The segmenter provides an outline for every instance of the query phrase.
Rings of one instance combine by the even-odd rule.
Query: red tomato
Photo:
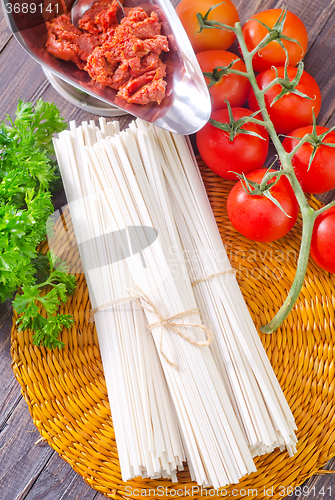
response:
[[[208,167],[223,178],[236,180],[237,176],[232,172],[243,173],[248,173],[263,166],[268,153],[269,137],[265,128],[256,124],[250,123],[243,125],[243,129],[255,132],[263,137],[264,139],[245,134],[238,133],[232,141],[229,140],[229,132],[224,131],[214,126],[208,122],[197,134],[196,139],[199,153]],[[222,123],[229,123],[229,115],[227,109],[222,109],[214,112],[211,116],[212,119]],[[232,108],[233,117],[236,121],[243,116],[250,116],[251,111],[243,108]]]
[[[215,0],[183,0],[176,6],[176,11],[180,19],[189,38],[193,48],[196,53],[201,51],[217,49],[221,50],[225,50],[231,46],[235,39],[235,35],[232,31],[217,29],[205,29],[200,33],[196,33],[199,29],[199,23],[196,14],[199,12],[204,16],[210,8],[219,3]],[[239,20],[238,13],[233,3],[229,0],[225,0],[223,3],[211,11],[208,17],[209,20],[215,20],[227,25],[234,26]]]
[[[209,90],[212,97],[212,111],[225,108],[227,107],[225,101],[226,98],[233,107],[238,107],[243,105],[247,99],[250,88],[250,84],[248,78],[232,73],[230,74],[224,74]],[[244,62],[237,56],[230,52],[221,50],[201,51],[196,56],[203,73],[207,72],[212,73],[214,68],[219,67],[227,67],[232,61],[236,61],[232,68],[241,71],[246,72],[246,68]],[[207,85],[209,84],[210,80],[209,78],[205,78]]]
[[[311,255],[314,261],[323,269],[331,273],[335,273],[335,247],[334,243],[335,225],[335,206],[330,208],[318,216],[315,222],[313,232],[311,244]]]
[[[312,99],[305,98],[290,92],[281,97],[278,101],[271,106],[273,99],[281,92],[283,87],[277,84],[272,87],[265,93],[264,97],[267,110],[277,132],[282,134],[286,134],[295,129],[311,124],[313,120],[312,108],[314,108],[315,118],[319,113],[321,105],[321,95],[319,87],[313,77],[303,70],[301,78],[296,89]],[[259,74],[256,79],[261,90],[267,87],[276,77],[275,69],[271,68]],[[255,95],[251,88],[249,96],[249,108],[254,111],[258,110],[259,108]],[[290,83],[297,74],[298,68],[288,67],[287,70]],[[279,78],[284,78],[284,67],[277,67]]]
[[[305,143],[299,149],[292,159],[292,163],[297,177],[301,185],[304,192],[311,193],[323,193],[331,190],[335,188],[335,148],[327,146],[321,144],[317,146],[316,153],[308,171],[310,158],[314,148],[310,143]],[[290,137],[286,137],[283,142],[283,146],[287,152],[291,152],[298,143],[300,138],[313,132],[313,126],[308,126],[297,129],[290,133]],[[330,131],[321,142],[335,144],[335,131]],[[319,135],[329,130],[326,127],[316,126],[316,132]]]
[[[228,216],[234,227],[244,236],[252,240],[262,242],[268,242],[276,240],[282,237],[290,231],[295,224],[299,210],[299,206],[292,188],[287,178],[282,176],[275,186],[270,189],[270,193],[276,198],[287,214],[292,217],[289,217],[269,199],[264,196],[254,196],[246,193],[240,181],[234,186],[228,196],[227,204]],[[266,173],[267,169],[259,169],[247,175],[247,179],[255,182],[260,183]]]
[[[308,37],[306,29],[301,20],[294,14],[288,11],[284,25],[283,34],[288,37],[297,40],[300,44],[284,40],[282,41],[288,52],[289,58],[289,65],[294,66],[303,58],[306,52],[308,43]],[[243,27],[243,33],[248,50],[251,51],[258,45],[267,34],[268,30],[257,21],[255,19],[259,20],[271,28],[273,27],[282,12],[282,9],[270,9],[265,11],[258,13],[250,18]],[[268,45],[257,52],[253,58],[253,66],[256,72],[260,72],[273,66],[281,66],[285,64],[286,56],[285,52],[276,40],[272,40]]]

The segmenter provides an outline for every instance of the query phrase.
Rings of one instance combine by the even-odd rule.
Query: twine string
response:
[[[90,322],[94,320],[94,315],[98,312],[106,309],[115,305],[132,300],[133,298],[129,295],[130,296],[120,298],[106,303],[91,310],[90,317]],[[216,273],[210,275],[203,278],[201,278],[191,283],[191,286],[195,286],[199,283],[212,279],[221,275],[228,274],[226,273],[236,274],[236,270],[232,268],[230,268],[230,269]],[[173,316],[169,319],[174,318]],[[199,311],[198,309],[197,312]]]
[[[125,297],[123,297],[106,303],[96,307],[92,310],[91,309],[89,322],[93,322],[95,314],[100,311],[102,311],[111,307],[118,304],[131,301],[133,299],[129,296]]]
[[[212,342],[213,336],[212,331],[203,325],[198,323],[177,323],[172,320],[181,319],[187,316],[200,313],[199,308],[194,308],[187,311],[182,311],[164,319],[160,314],[154,304],[146,294],[138,288],[137,292],[130,289],[127,290],[128,296],[117,299],[96,307],[90,312],[90,322],[92,322],[96,313],[116,305],[133,300],[143,309],[154,314],[157,319],[158,320],[148,325],[148,329],[151,331],[156,327],[161,326],[160,341],[160,353],[171,366],[177,367],[175,363],[168,358],[163,349],[163,328],[165,327],[172,331],[191,344],[198,347],[206,347]],[[204,342],[196,341],[182,331],[181,327],[186,327],[201,328],[205,333],[207,338]],[[200,283],[228,273],[236,274],[236,271],[232,268],[227,270],[218,272],[197,280],[191,283],[191,287]]]
[[[211,279],[228,273],[236,275],[236,270],[232,268],[229,269],[224,271],[217,272],[203,278],[201,278],[191,283],[191,285],[192,287],[200,283]]]
[[[163,349],[163,331],[164,327],[172,331],[192,345],[199,347],[206,347],[212,342],[213,336],[212,332],[202,324],[196,323],[177,323],[172,320],[178,319],[195,314],[200,314],[199,308],[195,308],[185,311],[179,312],[167,318],[163,318],[152,301],[150,299],[144,292],[139,289],[136,291],[129,289],[127,291],[131,298],[143,309],[155,315],[156,321],[148,325],[148,329],[151,331],[155,328],[161,326],[160,337],[160,353],[169,364],[174,367],[177,368],[176,364],[168,358]],[[201,342],[193,339],[186,333],[182,329],[182,327],[190,327],[202,329],[206,335],[206,341]]]

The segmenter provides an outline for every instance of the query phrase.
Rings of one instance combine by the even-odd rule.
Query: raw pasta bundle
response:
[[[107,238],[109,221],[101,205],[97,207],[99,190],[86,165],[85,146],[93,144],[106,133],[107,124],[101,119],[102,131],[96,129],[94,123],[84,124],[76,129],[75,124],[71,122],[71,132],[64,132],[55,142],[55,147],[85,272],[93,308],[102,302],[116,301],[112,309],[99,312],[95,317],[100,349],[103,363],[108,393],[112,395],[110,402],[122,474],[124,481],[137,476],[154,478],[169,477],[176,482],[176,471],[181,470],[185,455],[174,411],[163,372],[143,310],[132,301],[118,302],[119,298],[124,297],[126,288],[134,286],[130,274],[123,260],[91,269],[92,252],[97,263],[109,261],[105,253],[114,249],[110,248],[111,240]],[[109,134],[115,134],[114,124],[108,124]],[[80,243],[91,242],[91,246]]]
[[[132,133],[128,131],[102,141],[87,149],[90,170],[100,186],[104,204],[113,214],[117,223],[114,229],[138,226],[155,227],[160,235],[153,244],[147,246],[143,252],[146,268],[142,263],[140,255],[135,255],[126,261],[135,285],[129,292],[132,298],[144,308],[157,349],[177,415],[189,464],[198,483],[217,487],[236,482],[245,474],[256,469],[221,378],[207,345],[206,333],[211,336],[202,323],[184,262],[179,257],[181,246],[167,197],[161,199],[159,205],[156,201],[142,165],[149,161],[153,162],[154,158],[141,157]],[[124,147],[124,140],[129,145]]]
[[[89,165],[83,159],[81,155],[85,141],[79,138],[83,131],[72,126],[72,133],[62,133],[55,144],[69,201],[82,197],[76,208],[70,206],[77,238],[80,243],[101,233],[103,220],[109,231],[119,231],[126,227],[150,226],[159,228],[159,238],[142,252],[148,267],[144,268],[140,255],[135,255],[122,263],[129,268],[131,279],[124,280],[122,293],[117,297],[115,281],[119,278],[112,268],[109,277],[105,267],[86,272],[90,294],[96,314],[97,330],[106,374],[110,381],[111,405],[118,447],[123,478],[127,479],[142,467],[142,475],[149,473],[131,450],[132,439],[137,440],[135,447],[141,451],[141,444],[146,440],[137,422],[137,414],[126,422],[122,421],[122,413],[115,403],[115,384],[120,384],[117,389],[116,400],[133,413],[132,403],[136,398],[136,387],[129,386],[128,374],[122,365],[116,375],[112,372],[117,369],[111,361],[117,362],[119,356],[127,358],[120,347],[129,331],[124,330],[120,319],[115,319],[121,305],[118,301],[132,298],[135,303],[140,303],[147,317],[177,414],[190,469],[199,484],[221,486],[237,481],[245,474],[256,469],[220,376],[208,348],[197,346],[208,343],[195,302],[193,291],[185,268],[174,264],[166,249],[180,246],[178,235],[172,218],[167,226],[158,206],[150,201],[154,199],[144,173],[141,181],[133,173],[120,137],[102,142],[90,148],[88,153]],[[114,318],[107,326],[99,319],[103,316]],[[147,193],[144,199],[136,181],[141,182],[141,187]],[[84,270],[91,266],[82,254]],[[169,476],[168,471],[161,470],[162,475]],[[114,349],[114,359],[108,353]],[[139,156],[132,161],[142,162]],[[92,194],[97,195],[97,200],[92,200]],[[130,286],[127,297],[125,286]],[[120,337],[115,347],[115,336]],[[129,397],[124,401],[124,390]],[[85,143],[91,144],[88,136]],[[170,432],[170,421],[166,429]],[[83,130],[89,131],[84,123]]]
[[[250,316],[226,254],[190,144],[185,137],[169,133],[139,120],[132,122],[127,130],[120,132],[117,124],[100,119],[100,131],[93,123],[76,128],[72,122],[70,132],[61,133],[55,145],[68,198],[72,217],[80,249],[92,303],[111,406],[123,480],[139,475],[155,478],[162,476],[176,480],[176,471],[181,469],[186,455],[192,477],[200,484],[218,487],[235,482],[255,468],[251,457],[286,447],[290,455],[294,454],[296,441],[294,419],[270,364]],[[123,248],[143,249],[127,258],[108,264],[114,251],[109,234],[123,234]],[[153,243],[145,234],[130,230],[144,227],[157,229],[158,237]],[[87,240],[92,241],[88,251]]]
[[[297,440],[295,434],[296,427],[293,416],[279,385],[253,323],[226,254],[208,199],[190,143],[185,137],[171,133],[137,120],[138,130],[132,125],[133,133],[146,136],[145,150],[141,154],[146,154],[149,147],[156,159],[155,164],[149,162],[145,163],[147,175],[157,199],[159,199],[165,182],[169,193],[171,210],[175,219],[183,247],[183,256],[188,256],[186,261],[191,282],[194,288],[196,300],[204,322],[213,331],[214,341],[209,346],[228,389],[229,395],[253,456],[264,454],[278,447],[282,450],[285,446],[291,456],[295,453]],[[143,139],[138,138],[139,146],[143,145]]]

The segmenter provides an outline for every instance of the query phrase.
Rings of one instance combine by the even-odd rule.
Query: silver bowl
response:
[[[150,0],[154,10],[158,10],[162,23],[162,33],[168,37],[171,51],[167,54],[167,64],[171,69],[167,76],[167,89],[166,96],[159,105],[141,105],[129,104],[116,97],[116,90],[100,85],[92,80],[87,72],[78,69],[74,63],[57,59],[48,52],[45,47],[47,32],[44,20],[40,12],[32,14],[29,10],[31,6],[39,7],[35,0],[28,0],[28,13],[14,12],[15,0],[1,0],[6,19],[17,40],[30,56],[47,70],[71,85],[99,99],[104,102],[117,107],[129,113],[170,131],[186,135],[194,133],[203,127],[209,119],[211,110],[210,98],[205,81],[191,45],[180,21],[169,0]],[[138,0],[126,0],[125,5],[129,8],[149,2]]]

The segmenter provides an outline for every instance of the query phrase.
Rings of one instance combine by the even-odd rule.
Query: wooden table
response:
[[[41,442],[36,444],[39,434],[33,424],[26,404],[21,395],[20,387],[14,378],[11,368],[10,346],[11,310],[10,302],[0,305],[0,491],[0,500],[101,500],[105,497],[92,489],[48,445]],[[335,39],[334,20],[335,0],[287,0],[286,2],[270,0],[233,0],[239,11],[242,24],[254,12],[284,5],[300,17],[306,25],[309,35],[309,48],[305,61],[305,69],[315,78],[321,89],[323,101],[318,123],[329,127],[335,125]],[[13,116],[19,99],[35,102],[39,98],[56,103],[66,120],[82,120],[97,119],[96,115],[91,115],[74,107],[57,94],[45,78],[40,66],[31,59],[19,45],[11,33],[0,10],[0,120],[7,114]],[[311,478],[306,484],[305,494],[300,497],[307,499],[329,500],[335,496],[335,475],[317,476]],[[56,202],[60,205],[66,203],[62,193]],[[330,469],[335,468],[335,458],[325,468]],[[331,199],[333,194],[329,193],[323,200]],[[288,498],[295,498],[299,495],[294,494]]]

